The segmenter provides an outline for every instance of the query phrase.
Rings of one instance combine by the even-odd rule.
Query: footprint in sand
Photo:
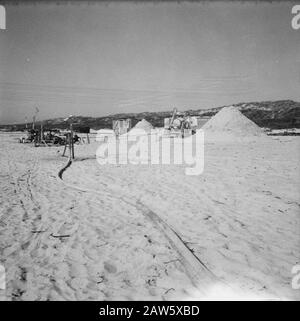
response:
[[[104,262],[104,269],[109,273],[115,273],[117,272],[117,268],[112,264],[108,262]]]

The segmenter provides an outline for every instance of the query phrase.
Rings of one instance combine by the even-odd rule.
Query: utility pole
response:
[[[36,129],[35,128],[36,117],[39,112],[39,110],[37,106],[35,109],[35,113],[33,117],[33,120],[32,129]]]

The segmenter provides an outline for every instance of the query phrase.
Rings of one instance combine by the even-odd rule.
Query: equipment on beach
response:
[[[165,118],[164,121],[164,127],[167,132],[165,133],[169,136],[173,136],[178,137],[178,136],[185,137],[194,134],[197,126],[197,120],[193,119],[196,118],[190,116],[185,113],[178,112],[176,108],[174,108],[172,114],[171,118]]]
[[[70,129],[70,131],[66,133],[66,138],[64,150],[62,156],[65,156],[65,154],[68,146],[69,148],[69,157],[70,159],[74,159],[75,158],[74,153],[74,136],[72,120],[73,115],[71,115],[63,120],[69,123]],[[77,134],[76,136],[78,137]]]
[[[19,142],[22,143],[32,143],[37,135],[38,135],[38,131],[33,129],[29,129],[31,130],[26,131],[24,135],[19,138]]]
[[[75,127],[73,124],[73,128],[74,132],[81,134],[86,134],[86,138],[81,136],[80,138],[76,133],[74,136],[74,143],[77,143],[90,144],[90,139],[89,135],[90,131],[90,127],[86,126],[85,127],[76,125]]]

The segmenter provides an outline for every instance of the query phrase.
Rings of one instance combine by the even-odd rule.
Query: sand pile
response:
[[[138,136],[148,134],[150,134],[151,130],[154,128],[151,123],[150,123],[146,120],[144,119],[140,121],[127,133],[127,135],[132,136]]]
[[[224,107],[201,128],[204,132],[205,136],[205,139],[220,140],[246,140],[261,136],[265,136],[262,129],[252,121],[242,114],[237,108],[232,106],[228,107]]]
[[[152,124],[147,121],[147,120],[144,119],[142,120],[136,124],[134,128],[132,129],[140,129],[144,130],[148,132],[150,132],[153,128]]]

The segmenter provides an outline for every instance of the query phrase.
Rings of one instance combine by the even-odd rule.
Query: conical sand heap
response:
[[[147,120],[144,119],[140,121],[135,125],[134,129],[142,129],[148,132],[150,132],[153,127]]]
[[[150,133],[153,128],[153,126],[149,122],[144,119],[140,121],[127,133],[127,135],[132,136],[139,136],[147,134],[151,134]]]
[[[231,106],[229,107],[224,107],[200,129],[204,130],[205,139],[218,140],[247,140],[255,138],[261,136],[265,136],[261,128],[241,113],[237,108]]]

